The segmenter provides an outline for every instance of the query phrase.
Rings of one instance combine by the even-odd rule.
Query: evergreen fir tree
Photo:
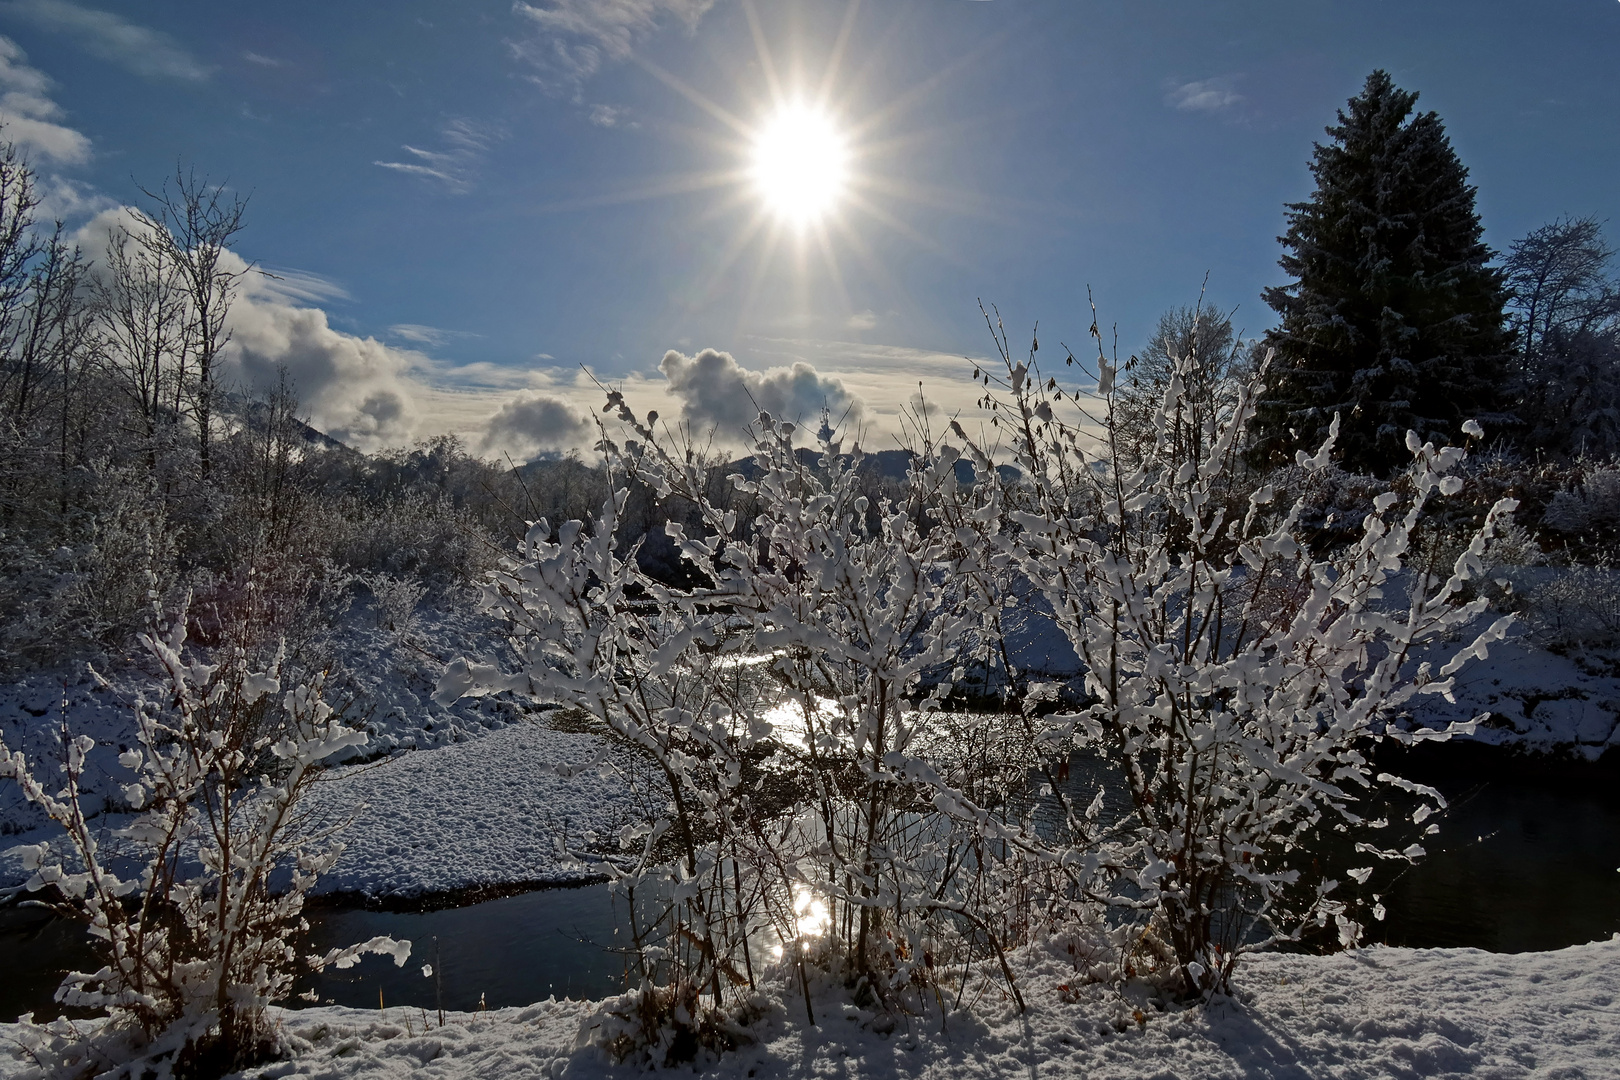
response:
[[[1484,244],[1472,186],[1434,111],[1412,116],[1417,94],[1401,90],[1379,69],[1328,130],[1331,142],[1316,145],[1311,166],[1318,187],[1308,201],[1290,204],[1281,265],[1294,281],[1265,291],[1264,299],[1282,318],[1265,342],[1276,350],[1257,420],[1252,456],[1261,465],[1290,459],[1295,448],[1319,445],[1335,412],[1341,414],[1340,450],[1345,468],[1384,475],[1410,458],[1403,442],[1409,428],[1422,438],[1457,442],[1466,419],[1499,420],[1510,337],[1504,327],[1506,292],[1500,272],[1486,265],[1494,253]]]

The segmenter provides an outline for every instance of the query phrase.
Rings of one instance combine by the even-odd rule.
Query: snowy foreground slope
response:
[[[1164,1012],[1097,986],[1065,991],[1072,969],[1056,948],[1032,947],[1015,958],[1030,1012],[1021,1017],[992,993],[972,1013],[952,1013],[942,1027],[938,1009],[904,1020],[890,1031],[824,988],[815,1004],[819,1027],[809,1028],[799,994],[764,997],[765,1016],[749,1030],[753,1041],[701,1068],[710,1077],[964,1078],[983,1077],[1198,1080],[1225,1078],[1365,1078],[1452,1077],[1606,1080],[1620,1076],[1620,943],[1617,939],[1548,953],[1501,955],[1469,950],[1368,949],[1327,957],[1266,955],[1253,958],[1238,978],[1239,999],[1218,1001],[1205,1011]],[[522,1008],[448,1015],[445,1027],[417,1010],[312,1009],[280,1014],[292,1057],[245,1073],[251,1077],[311,1076],[342,1080],[414,1076],[452,1080],[633,1075],[640,1066],[611,1066],[600,1050],[582,1043],[600,1003],[552,1000]],[[15,1027],[0,1024],[0,1077],[25,1077],[29,1065],[15,1045]]]

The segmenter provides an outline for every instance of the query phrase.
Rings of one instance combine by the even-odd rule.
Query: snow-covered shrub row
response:
[[[242,649],[228,650],[216,665],[184,658],[186,620],[182,614],[165,634],[140,639],[167,674],[158,701],[140,699],[134,707],[138,742],[118,759],[136,778],[122,789],[123,802],[139,812],[129,824],[110,833],[91,819],[81,783],[95,738],[63,730],[63,788],[55,794],[24,755],[0,743],[0,775],[10,779],[62,829],[61,839],[34,845],[23,853],[33,876],[25,886],[63,914],[86,923],[105,963],[98,971],[70,972],[55,995],[64,1006],[104,1011],[109,1022],[86,1029],[68,1021],[23,1026],[26,1050],[48,1076],[122,1069],[129,1075],[218,1075],[251,1063],[273,1049],[276,1036],[265,1007],[286,997],[302,967],[350,966],[365,952],[384,952],[403,964],[411,944],[380,938],[321,956],[299,957],[292,940],[308,927],[301,914],[306,894],[343,849],[332,829],[311,833],[298,811],[324,760],[367,737],[343,725],[322,697],[319,681],[281,688],[281,655],[257,671]]]
[[[1610,653],[1620,645],[1620,569],[1606,561],[1594,566],[1576,566],[1548,570],[1527,581],[1519,593],[1533,635],[1543,646],[1569,655]]]
[[[1239,453],[1259,381],[1249,382],[1212,424],[1197,460],[1177,458],[1190,357],[1179,359],[1155,420],[1155,447],[1126,475],[1062,409],[1080,404],[1029,361],[1015,363],[1001,338],[1005,376],[980,375],[1004,445],[982,445],[953,423],[954,446],[934,441],[923,417],[903,499],[873,507],[853,482],[861,459],[823,428],[819,458],[794,450],[795,426],[761,413],[751,468],[730,478],[758,507],[751,523],[708,498],[708,469],[665,430],[608,397],[626,429],[622,447],[603,436],[623,478],[592,524],[534,522],[521,551],[485,587],[483,605],[508,625],[518,668],[458,660],[440,683],[439,701],[503,689],[584,707],[659,763],[670,802],[618,837],[618,853],[587,852],[632,895],[630,935],[641,984],[614,1039],[665,1053],[723,1028],[726,1011],[744,1008],[766,927],[804,976],[805,955],[847,978],[858,997],[892,1009],[973,969],[1000,973],[1008,996],[1021,1001],[1004,950],[1058,926],[1089,939],[1116,970],[1155,970],[1175,993],[1223,990],[1243,952],[1327,923],[1350,945],[1362,930],[1304,844],[1327,830],[1352,831],[1361,859],[1345,875],[1365,884],[1380,861],[1421,857],[1415,835],[1444,800],[1437,791],[1376,771],[1368,758],[1376,740],[1445,739],[1468,724],[1410,735],[1396,715],[1416,694],[1449,694],[1454,673],[1506,632],[1499,618],[1439,670],[1411,663],[1421,645],[1473,623],[1487,602],[1462,597],[1512,500],[1501,500],[1444,572],[1408,569],[1401,603],[1384,602],[1429,503],[1458,493],[1463,450],[1408,441],[1414,465],[1398,486],[1374,494],[1348,549],[1313,555],[1305,492],[1280,507],[1274,489],[1249,483]],[[968,666],[1001,663],[1001,619],[1031,582],[1086,665],[1086,708],[1060,713],[1054,686],[1007,678],[1019,695],[979,756],[942,709]],[[702,530],[668,526],[697,584],[679,589],[645,576],[619,536],[630,479],[697,508]],[[1420,798],[1405,828],[1366,810],[1392,789]],[[1109,778],[1080,799],[1068,775],[1076,754],[1103,762]],[[771,679],[788,705],[765,714],[763,697],[733,675],[744,664]],[[1296,463],[1306,480],[1327,466],[1333,439]],[[761,773],[779,760],[794,778],[784,797]],[[1108,809],[1110,784],[1127,793],[1124,813]],[[569,773],[603,762],[557,763]]]

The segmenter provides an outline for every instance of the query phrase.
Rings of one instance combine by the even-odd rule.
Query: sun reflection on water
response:
[[[792,888],[792,905],[796,934],[791,940],[803,941],[824,936],[831,929],[831,913],[825,898],[804,883],[795,883]],[[780,941],[772,947],[773,958],[780,959],[783,955],[788,941]]]
[[[769,725],[774,736],[782,742],[800,750],[808,749],[808,735],[811,725],[800,702],[795,699],[789,699],[764,710],[760,715],[761,719]],[[830,716],[837,710],[837,702],[826,698],[817,698],[815,704],[816,727],[824,729]]]

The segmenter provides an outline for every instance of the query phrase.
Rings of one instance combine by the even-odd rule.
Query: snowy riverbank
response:
[[[315,787],[306,804],[315,828],[350,820],[340,834],[347,848],[336,866],[319,880],[316,894],[345,893],[390,900],[503,885],[574,882],[588,877],[556,850],[565,835],[573,846],[615,836],[632,811],[631,793],[617,777],[592,769],[566,780],[541,771],[549,763],[590,760],[604,744],[595,734],[560,732],[533,721],[510,724],[466,741],[344,768]],[[42,826],[0,840],[0,888],[14,888],[28,879],[19,848],[56,836],[55,826]],[[124,823],[131,815],[106,814],[110,830]]]
[[[589,761],[603,745],[600,736],[559,723],[557,717],[500,697],[460,700],[446,710],[430,699],[445,658],[493,655],[498,644],[467,601],[419,613],[407,636],[383,631],[363,610],[352,619],[347,634],[348,691],[361,695],[354,707],[373,734],[366,751],[385,755],[367,765],[343,769],[317,788],[311,803],[326,822],[354,818],[344,833],[348,851],[316,890],[396,900],[499,886],[572,882],[583,876],[556,852],[563,835],[574,845],[614,835],[633,809],[629,790],[608,770],[588,770],[567,780],[544,774],[544,764]],[[1469,665],[1459,677],[1454,704],[1435,696],[1421,698],[1420,722],[1433,725],[1490,714],[1471,739],[1493,747],[1543,754],[1551,760],[1592,761],[1620,743],[1620,680],[1518,639],[1495,645],[1488,660]],[[9,743],[49,767],[65,701],[69,729],[96,737],[88,779],[93,792],[113,792],[130,778],[116,761],[132,730],[128,705],[145,679],[134,667],[113,673],[113,690],[98,688],[80,669],[67,680],[42,674],[0,689],[0,729]],[[26,881],[18,846],[48,840],[56,831],[8,784],[0,786],[0,890]],[[1015,657],[1034,667],[1051,667],[1053,677],[1071,676],[1073,653],[1048,621],[1028,613],[1013,621]],[[124,818],[113,812],[105,817],[110,829]]]
[[[903,1017],[894,1028],[847,1004],[836,987],[822,985],[815,997],[817,1027],[809,1027],[799,992],[762,994],[764,1016],[748,1030],[751,1041],[702,1069],[707,1077],[969,1078],[984,1077],[1198,1080],[1251,1077],[1350,1080],[1403,1077],[1592,1080],[1620,1076],[1620,941],[1616,939],[1552,952],[1500,956],[1471,950],[1367,949],[1333,956],[1261,955],[1240,970],[1237,997],[1200,1010],[1161,1012],[1143,998],[1097,986],[1067,990],[1074,972],[1057,948],[1031,947],[1014,957],[1029,1011],[1021,1017],[993,991],[973,1011]],[[444,1027],[420,1010],[321,1008],[280,1013],[291,1057],[245,1073],[250,1077],[319,1077],[341,1080],[416,1076],[444,1080],[631,1075],[640,1067],[612,1067],[599,1049],[582,1044],[600,1003],[550,1000],[522,1008],[450,1014]],[[21,1079],[29,1073],[12,1025],[0,1025],[0,1077]]]

